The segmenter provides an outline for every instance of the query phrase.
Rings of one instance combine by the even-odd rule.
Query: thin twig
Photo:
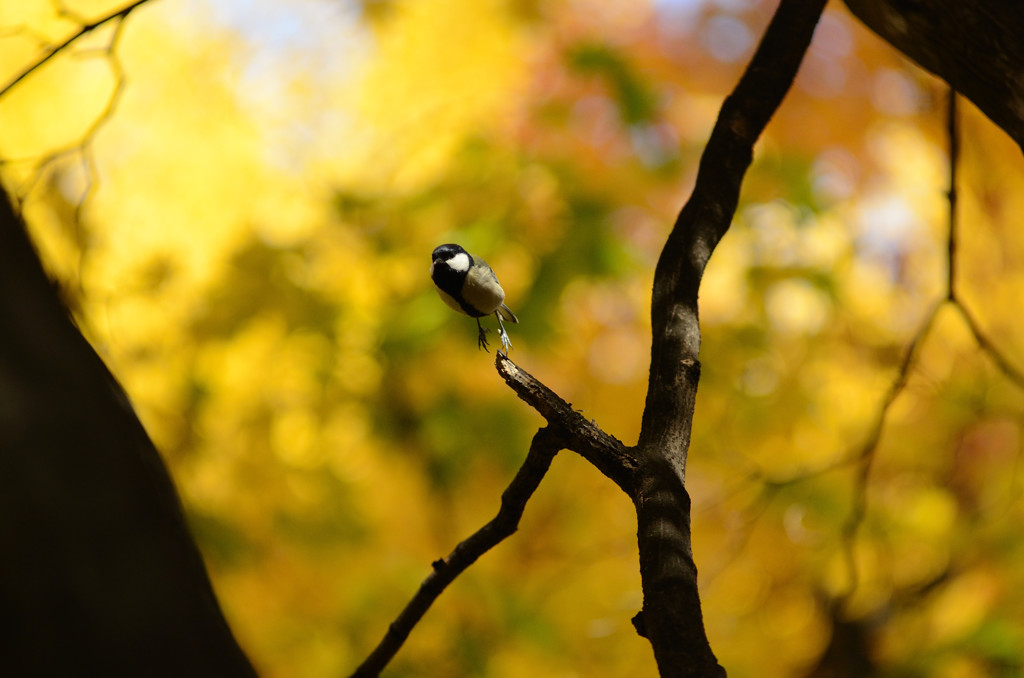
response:
[[[853,595],[858,587],[859,576],[855,550],[857,533],[862,525],[867,511],[867,492],[872,468],[890,408],[906,387],[917,349],[926,336],[945,301],[956,303],[955,291],[956,233],[956,171],[959,149],[956,126],[956,96],[951,87],[949,95],[947,111],[947,130],[949,138],[949,156],[950,178],[947,191],[948,205],[946,299],[935,304],[925,319],[918,328],[906,351],[896,376],[882,404],[871,431],[858,453],[851,458],[858,466],[854,482],[852,505],[848,516],[841,529],[842,552],[848,574],[848,582],[845,590],[836,599],[841,601]]]
[[[948,218],[949,226],[947,247],[948,253],[948,300],[953,303],[963,317],[979,348],[990,357],[1000,371],[1020,388],[1024,390],[1024,371],[1014,366],[983,330],[972,312],[958,293],[956,285],[955,268],[959,226],[957,211],[957,173],[960,155],[960,132],[957,107],[957,96],[955,91],[950,89],[947,112],[947,128],[949,139],[949,180],[948,199],[949,205]]]
[[[44,174],[48,167],[69,156],[79,155],[84,184],[76,200],[72,220],[73,232],[78,253],[78,274],[77,284],[81,293],[81,272],[88,249],[83,226],[83,212],[97,180],[97,174],[93,151],[94,142],[98,133],[113,117],[125,91],[127,80],[123,65],[117,53],[117,48],[125,26],[125,19],[131,11],[141,3],[136,3],[133,7],[125,9],[112,17],[117,23],[105,48],[101,50],[108,58],[115,83],[104,108],[85,130],[83,134],[75,143],[52,151],[34,162],[38,163],[33,177],[17,188],[17,192],[12,196],[18,209]],[[7,160],[0,163],[5,164],[15,161]]]
[[[123,19],[140,6],[151,0],[135,0],[135,1],[107,15],[86,24],[82,24],[78,30],[63,41],[46,49],[45,55],[26,68],[0,89],[0,98],[2,96],[52,59],[62,51],[79,39],[101,26],[114,19]]]
[[[955,305],[964,319],[976,342],[983,352],[987,354],[1001,372],[1021,389],[1024,389],[1024,373],[1010,362],[982,329],[970,310],[961,300],[955,299]]]
[[[843,554],[849,576],[848,584],[845,591],[838,596],[839,599],[849,598],[856,590],[858,585],[858,574],[855,555],[855,543],[857,534],[866,516],[868,500],[867,493],[871,472],[889,412],[896,400],[905,391],[920,346],[929,333],[944,303],[940,302],[934,305],[908,345],[896,376],[881,406],[872,429],[857,455],[853,459],[858,464],[853,491],[854,495],[850,512],[841,530]]]
[[[83,167],[86,177],[85,185],[75,207],[74,216],[75,233],[78,247],[79,285],[81,287],[81,272],[88,249],[84,233],[82,216],[88,199],[97,180],[97,173],[93,150],[94,143],[97,133],[112,119],[121,100],[126,87],[126,78],[123,65],[117,53],[117,49],[125,24],[126,13],[118,22],[106,50],[115,78],[115,88],[111,93],[104,109],[85,132],[80,145]]]
[[[109,96],[105,107],[77,141],[64,147],[53,150],[41,157],[20,159],[0,159],[0,165],[11,165],[31,162],[38,163],[34,177],[18,188],[13,197],[20,205],[42,177],[47,167],[70,155],[78,154],[82,156],[83,171],[86,177],[85,185],[76,205],[75,215],[76,225],[80,223],[82,211],[88,196],[95,182],[95,165],[91,157],[93,141],[100,130],[113,116],[125,90],[127,81],[123,66],[117,53],[117,49],[124,26],[124,19],[131,10],[127,10],[119,16],[117,24],[106,47],[101,50],[109,59],[114,78],[115,85]]]
[[[551,428],[542,428],[534,436],[527,458],[503,494],[500,509],[496,517],[454,548],[448,556],[433,563],[433,571],[424,581],[415,595],[390,625],[385,635],[376,648],[354,672],[351,678],[368,678],[379,674],[401,647],[411,631],[448,585],[482,555],[516,531],[526,504],[543,479],[555,455],[563,446],[559,437]]]
[[[957,169],[959,153],[956,107],[956,93],[950,88],[947,111],[947,129],[949,140],[949,161],[950,177],[947,192],[948,206],[946,298],[934,305],[917,330],[906,351],[896,376],[882,404],[871,431],[858,453],[852,459],[858,466],[854,482],[852,505],[848,516],[841,529],[841,539],[843,555],[849,577],[846,589],[836,599],[840,601],[850,598],[857,589],[859,577],[855,550],[857,534],[866,516],[868,500],[867,493],[871,472],[888,414],[893,404],[906,387],[918,348],[932,328],[939,311],[946,301],[956,304],[955,283],[957,236],[956,205]]]
[[[947,192],[948,204],[947,268],[947,300],[956,302],[956,258],[958,229],[957,212],[957,173],[960,151],[957,104],[957,94],[951,86],[949,92],[947,110],[947,133],[949,141],[949,183]]]

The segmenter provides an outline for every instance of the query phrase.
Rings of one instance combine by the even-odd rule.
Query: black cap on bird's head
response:
[[[432,257],[432,262],[446,261],[461,253],[466,254],[466,250],[459,245],[455,244],[444,244],[437,247],[433,250]]]
[[[431,276],[436,285],[450,294],[455,294],[461,287],[473,263],[473,258],[465,249],[456,244],[444,244],[434,249],[432,255],[432,261],[430,269]]]

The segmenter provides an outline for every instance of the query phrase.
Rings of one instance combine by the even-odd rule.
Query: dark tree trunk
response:
[[[0,672],[7,676],[251,676],[256,675],[230,632],[216,600],[201,557],[187,529],[181,506],[167,471],[119,385],[71,321],[4,192],[0,191],[0,572]]]
[[[970,100],[1024,149],[1024,3],[1016,0],[845,0],[851,12],[879,36],[927,70],[937,75]]]

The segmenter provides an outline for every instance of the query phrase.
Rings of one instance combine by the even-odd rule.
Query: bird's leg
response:
[[[498,322],[499,328],[499,335],[505,355],[507,356],[508,352],[512,346],[507,333],[503,325],[500,313],[496,312],[494,314]]]
[[[478,348],[488,352],[488,345],[486,337],[487,329],[483,328],[480,322],[479,318],[475,318],[478,325]]]

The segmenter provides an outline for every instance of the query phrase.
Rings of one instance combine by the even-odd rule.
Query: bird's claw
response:
[[[498,319],[499,328],[498,333],[502,348],[500,352],[507,356],[508,352],[512,347],[511,342],[499,316],[495,314]],[[486,335],[490,330],[482,326],[478,320],[478,348],[488,352],[488,344]]]
[[[506,331],[502,327],[498,332],[501,343],[503,348],[503,352],[507,358],[508,352],[512,346],[509,338]]]

